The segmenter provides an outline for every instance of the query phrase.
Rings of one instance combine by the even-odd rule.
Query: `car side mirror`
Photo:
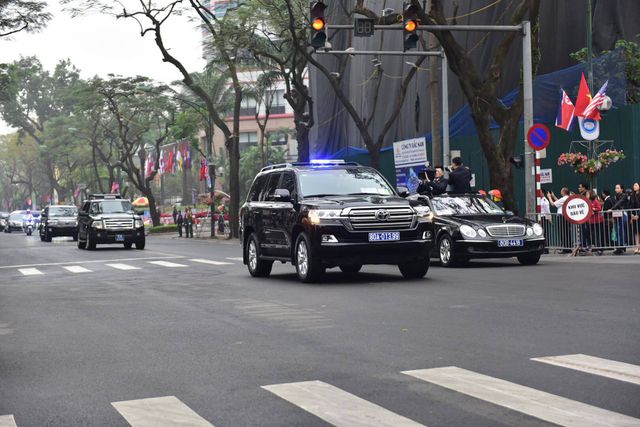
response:
[[[276,201],[283,202],[291,202],[291,197],[290,193],[288,189],[276,189],[274,193],[273,199]]]
[[[507,210],[504,212],[508,215],[513,216],[514,214],[514,212],[509,210]]]
[[[408,188],[403,186],[399,186],[398,188],[397,186],[397,191],[400,197],[407,197],[409,194],[409,190]]]

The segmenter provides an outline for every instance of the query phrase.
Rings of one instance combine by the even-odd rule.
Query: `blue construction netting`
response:
[[[575,104],[582,72],[587,73],[587,64],[577,64],[577,65],[547,74],[536,76],[533,87],[534,109],[534,123],[554,123],[561,98],[560,90],[564,89]],[[590,89],[592,95],[596,93],[605,81],[609,80],[607,94],[611,99],[614,108],[626,105],[626,82],[624,57],[621,50],[616,50],[593,59],[594,85]],[[475,135],[477,132],[471,116],[470,108],[467,104],[449,118],[450,138]],[[514,102],[519,93],[519,87],[500,99],[507,106],[511,106]],[[498,129],[499,125],[493,120],[490,128]],[[431,132],[425,135],[427,142],[431,142]]]

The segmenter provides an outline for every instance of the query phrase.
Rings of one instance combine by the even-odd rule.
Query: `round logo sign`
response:
[[[566,220],[574,224],[581,224],[587,222],[593,214],[593,209],[590,201],[585,197],[577,195],[574,195],[567,198],[562,207],[563,215]]]

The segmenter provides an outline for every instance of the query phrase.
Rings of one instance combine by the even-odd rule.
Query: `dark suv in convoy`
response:
[[[130,249],[134,243],[137,249],[142,250],[145,246],[145,236],[143,219],[133,211],[130,201],[122,199],[120,195],[98,195],[90,196],[79,211],[78,216],[78,248],[82,249],[86,248],[91,250],[95,249],[96,244],[123,244],[125,248]]]
[[[398,195],[406,196],[407,188],[399,188],[397,193],[381,174],[374,169],[353,163],[291,163],[265,167],[255,178],[240,213],[241,242],[243,246],[243,259],[251,275],[257,277],[269,275],[274,261],[290,262],[295,266],[298,278],[304,282],[313,282],[321,278],[326,268],[339,267],[344,273],[356,274],[364,264],[396,264],[404,278],[421,278],[427,273],[429,266],[429,253],[432,247],[432,219],[431,210],[427,203],[420,200],[408,200]]]
[[[51,242],[53,237],[64,236],[71,236],[75,242],[78,238],[77,227],[78,223],[77,220],[78,210],[75,206],[61,205],[52,205],[44,208],[41,213],[40,230],[40,241]]]

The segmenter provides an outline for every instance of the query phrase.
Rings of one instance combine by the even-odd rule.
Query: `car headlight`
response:
[[[534,232],[532,228],[531,227],[527,227],[526,234],[526,235],[530,237],[531,236],[533,236]]]
[[[308,212],[309,219],[312,224],[318,224],[323,221],[328,220],[336,220],[340,217],[342,210],[340,209],[310,209]]]
[[[476,238],[477,234],[476,230],[471,227],[467,225],[461,225],[460,230],[461,234],[465,237],[472,238]]]
[[[480,237],[485,238],[487,237],[487,233],[482,229],[478,229],[478,231],[477,232]]]
[[[134,222],[134,228],[140,228],[144,226],[144,224],[143,220],[139,219],[136,219]]]
[[[99,229],[103,229],[103,224],[101,220],[95,220],[91,225],[92,228]]]
[[[543,234],[543,229],[541,225],[537,223],[536,222],[533,226],[533,232],[534,232],[536,236],[542,236]]]
[[[433,214],[429,206],[415,206],[414,209],[419,220],[424,221],[431,221],[433,218]]]

